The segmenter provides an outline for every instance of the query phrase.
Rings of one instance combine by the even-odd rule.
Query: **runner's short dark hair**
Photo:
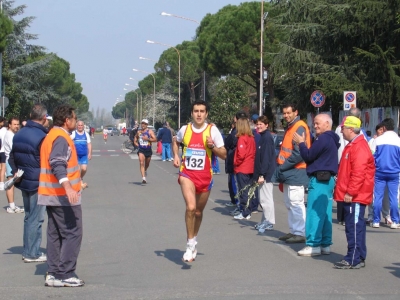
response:
[[[208,102],[206,102],[202,100],[197,100],[192,103],[191,111],[192,113],[195,105],[204,105],[206,109],[206,113],[207,112],[209,111],[209,107],[207,103]]]

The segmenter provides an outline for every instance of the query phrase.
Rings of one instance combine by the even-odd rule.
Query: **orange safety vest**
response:
[[[306,140],[305,142],[308,149],[311,145],[311,141],[310,134],[307,124],[303,121],[299,120],[292,126],[286,131],[277,160],[277,164],[281,165],[284,163],[287,158],[291,156],[293,149],[293,134],[297,131],[300,126],[304,127],[306,132],[305,133]],[[303,161],[295,165],[295,168],[300,169],[305,169],[307,164]]]
[[[39,195],[56,196],[65,196],[66,194],[65,190],[52,172],[49,160],[52,149],[53,143],[60,136],[66,139],[71,150],[71,155],[68,161],[67,168],[67,177],[74,190],[78,192],[81,190],[81,185],[80,170],[78,162],[77,154],[74,143],[68,134],[61,128],[53,127],[43,141],[40,152],[40,165],[41,167],[40,172],[38,193]]]

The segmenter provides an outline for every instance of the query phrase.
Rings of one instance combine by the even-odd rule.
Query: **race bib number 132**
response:
[[[204,170],[205,164],[206,154],[206,150],[196,149],[187,148],[186,150],[185,163],[186,169],[191,170]]]

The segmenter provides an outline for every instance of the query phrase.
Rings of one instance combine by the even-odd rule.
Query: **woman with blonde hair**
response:
[[[239,220],[251,218],[251,211],[249,208],[249,200],[248,191],[250,186],[253,182],[254,160],[255,160],[256,146],[255,139],[247,119],[243,118],[239,118],[236,123],[237,134],[235,135],[238,139],[237,146],[234,157],[234,171],[238,188],[240,192],[239,197],[240,207],[241,213],[233,217]]]

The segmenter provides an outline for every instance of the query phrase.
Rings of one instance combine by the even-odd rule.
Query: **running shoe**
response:
[[[13,210],[11,207],[7,207],[7,213],[24,213],[24,208],[23,208],[16,206],[15,207]]]
[[[56,278],[52,275],[46,274],[45,281],[45,286],[52,287],[60,287],[62,286],[61,281],[62,280],[54,279]]]
[[[144,178],[142,181],[142,184],[146,184],[147,182]]]
[[[337,269],[360,269],[362,267],[360,262],[359,264],[353,266],[348,262],[344,260],[341,261],[336,263],[335,262],[334,267]]]
[[[399,229],[400,228],[399,224],[395,223],[392,222],[390,226],[391,229]]]
[[[232,203],[233,202],[229,202],[225,204],[225,206],[230,207],[236,207],[236,204]]]
[[[190,262],[194,261],[197,255],[197,252],[196,245],[187,244],[186,251],[183,256],[182,260],[185,262]]]
[[[72,277],[67,279],[61,280],[61,286],[64,287],[79,287],[84,285],[85,284],[84,281],[76,277]],[[54,286],[56,286],[55,284]]]
[[[321,245],[321,254],[326,255],[330,255],[330,246],[322,247]]]
[[[370,223],[371,225],[370,226],[374,228],[379,228],[380,227],[380,223]]]
[[[264,233],[266,231],[270,231],[274,229],[274,228],[273,224],[267,223],[269,222],[264,222],[258,229],[259,233]]]
[[[258,223],[255,225],[254,226],[254,227],[257,231],[260,227],[261,226],[265,223],[264,222],[263,220],[262,222]]]
[[[252,217],[251,216],[250,214],[245,217],[244,217],[242,213],[238,213],[240,214],[234,216],[234,219],[241,220],[245,219],[248,220]]]
[[[29,258],[25,257],[24,260],[25,263],[40,262],[46,262],[47,260],[47,258],[46,254],[42,253],[41,254],[39,257],[35,258]]]

